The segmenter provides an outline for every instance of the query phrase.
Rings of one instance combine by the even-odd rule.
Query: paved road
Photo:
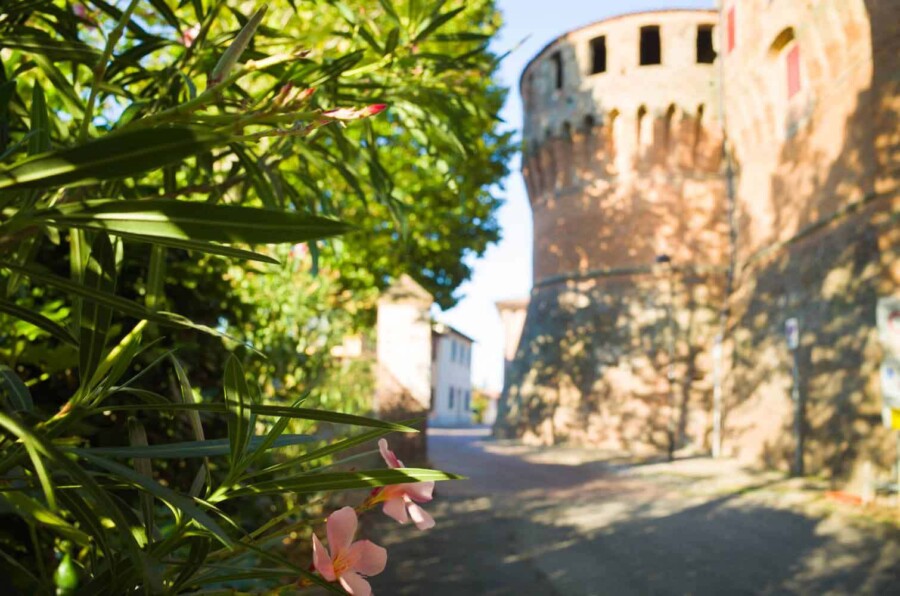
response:
[[[427,506],[437,520],[437,527],[425,533],[378,515],[370,533],[390,551],[387,571],[371,580],[377,595],[587,595],[674,594],[711,595],[750,594],[900,594],[900,548],[894,531],[869,523],[848,523],[845,513],[828,512],[794,481],[743,471],[736,464],[703,458],[669,463],[628,464],[584,450],[531,448],[489,440],[486,430],[432,430],[429,436],[430,457],[436,467],[468,476],[469,481],[438,484],[435,501]]]

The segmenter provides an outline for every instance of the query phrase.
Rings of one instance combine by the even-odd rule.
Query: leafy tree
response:
[[[459,257],[497,238],[493,185],[504,175],[510,137],[497,131],[502,92],[490,83],[497,60],[485,48],[498,23],[492,4],[378,0],[350,7],[341,2],[301,2],[259,10],[215,0],[102,2],[11,0],[0,6],[0,366],[3,400],[0,410],[0,499],[9,522],[0,533],[0,557],[14,585],[23,590],[98,593],[175,592],[227,585],[233,581],[276,582],[287,576],[323,581],[270,547],[287,533],[310,527],[295,494],[453,477],[436,471],[411,469],[321,473],[333,454],[407,426],[301,406],[302,393],[282,381],[300,372],[307,382],[326,367],[328,351],[340,334],[360,326],[350,309],[365,310],[369,294],[399,272],[408,269],[447,306],[453,290],[468,274]],[[253,246],[310,242],[309,259],[321,272],[269,269],[287,251]],[[261,529],[239,514],[245,499],[262,499],[277,511]],[[367,429],[323,444],[309,437],[323,423]],[[285,370],[303,344],[312,359]],[[289,284],[307,283],[296,303],[289,302]],[[288,398],[290,406],[264,400],[263,392]],[[274,351],[272,366],[253,353],[259,349]],[[282,385],[265,392],[272,374]],[[282,462],[270,461],[274,449],[283,452]],[[222,345],[241,355],[225,358]]]

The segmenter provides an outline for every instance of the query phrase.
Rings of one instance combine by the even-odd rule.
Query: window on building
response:
[[[731,53],[734,49],[736,44],[736,24],[735,7],[733,6],[728,9],[726,20],[726,43],[727,53]]]
[[[590,44],[592,60],[591,65],[591,74],[605,73],[607,69],[607,61],[606,38],[604,35],[591,40]]]
[[[551,55],[550,59],[553,65],[555,80],[555,89],[562,89],[564,84],[563,71],[563,65],[561,53],[558,51]]]
[[[711,64],[715,61],[716,53],[713,46],[713,25],[702,25],[698,27],[696,43],[696,57],[697,63]]]
[[[800,45],[794,44],[788,51],[786,55],[787,81],[787,94],[789,99],[794,97],[801,90],[800,63]]]
[[[464,410],[469,412],[470,408],[470,391],[466,391],[465,394]]]
[[[661,64],[661,45],[660,30],[659,26],[645,26],[640,28],[640,65],[652,65]]]
[[[451,362],[455,362],[457,357],[457,346],[455,340],[451,339],[450,338],[451,352],[451,357],[450,355]]]
[[[455,392],[453,387],[450,387],[449,391],[448,408],[452,410],[454,407]]]

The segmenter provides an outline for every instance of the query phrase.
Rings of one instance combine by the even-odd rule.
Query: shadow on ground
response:
[[[702,477],[691,483],[657,480],[657,475],[634,477],[598,462],[579,465],[525,462],[520,456],[491,453],[492,444],[477,434],[444,434],[432,437],[430,450],[437,466],[469,475],[471,480],[441,487],[439,498],[428,507],[438,522],[437,528],[423,533],[410,526],[401,526],[382,516],[373,516],[367,533],[389,549],[387,572],[371,580],[377,594],[616,594],[891,594],[900,580],[900,551],[895,540],[887,540],[882,532],[853,529],[833,517],[817,518],[785,507],[771,506],[753,496],[769,488],[763,484],[715,496],[695,491]]]

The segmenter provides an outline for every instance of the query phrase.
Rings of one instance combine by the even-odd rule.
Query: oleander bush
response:
[[[387,469],[353,470],[359,456],[340,459],[340,453],[413,428],[364,416],[371,387],[364,367],[351,370],[328,356],[345,335],[370,329],[376,292],[401,271],[411,271],[444,305],[453,304],[453,291],[470,273],[463,257],[480,253],[498,237],[496,184],[505,174],[512,143],[496,118],[505,93],[492,82],[497,60],[486,48],[499,23],[493,3],[428,0],[229,2],[221,0],[8,0],[0,5],[0,561],[5,584],[22,593],[96,594],[302,591],[311,587],[366,594],[365,577],[383,569],[384,550],[366,541],[351,543],[358,513],[378,505],[398,521],[414,520],[421,529],[434,524],[417,504],[431,499],[432,482],[456,478],[447,472],[403,467],[382,442]],[[324,521],[329,492],[369,488],[365,501],[328,516],[329,552],[312,535]]]

